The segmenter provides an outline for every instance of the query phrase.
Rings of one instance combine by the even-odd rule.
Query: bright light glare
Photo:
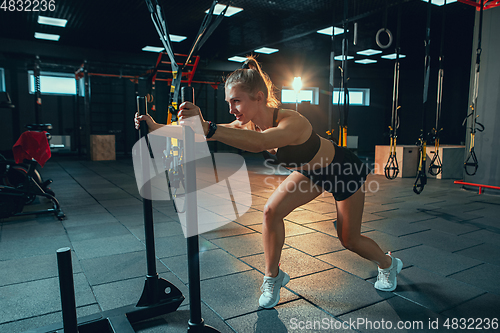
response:
[[[302,84],[301,77],[294,77],[294,79],[292,85],[293,88],[296,93],[297,93],[301,90],[302,86]]]
[[[234,6],[229,6],[226,12],[225,16],[228,17],[229,17],[243,10],[243,8],[233,7]],[[219,15],[226,7],[226,5],[220,4],[216,4],[215,8],[214,9],[213,15]],[[204,12],[206,13],[210,12],[209,11],[209,9]]]
[[[67,20],[65,19],[53,18],[54,17],[39,16],[37,21],[39,24],[55,26],[61,27],[65,27],[67,23]]]

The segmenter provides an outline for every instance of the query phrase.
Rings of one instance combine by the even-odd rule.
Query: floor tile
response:
[[[456,280],[444,277],[438,274],[427,271],[417,267],[410,267],[402,270],[398,277],[398,285],[394,293],[423,306],[437,313],[450,309],[462,303],[472,299],[484,293],[484,291]],[[374,283],[374,279],[369,280]]]
[[[249,234],[231,237],[221,238],[212,240],[212,243],[239,258],[239,257],[251,255],[264,252],[262,241],[262,235],[258,233]]]
[[[442,328],[439,323],[443,323],[446,317],[424,308],[416,304],[401,297],[397,296],[355,311],[339,317],[340,319],[353,324],[353,327],[361,332],[388,332],[392,331],[403,332],[437,332],[433,327],[437,324],[437,327]]]
[[[426,230],[424,231],[400,237],[403,242],[407,242],[415,244],[421,244],[448,252],[453,252],[457,251],[473,246],[477,245],[482,243],[482,241],[466,236],[469,234],[458,236],[448,233],[443,232],[438,230]]]
[[[322,331],[329,332],[339,331],[346,332],[355,332],[354,330],[346,329],[347,325],[342,326],[342,322],[330,315],[322,311],[313,305],[304,300],[297,300],[279,305],[273,309],[264,309],[242,316],[228,320],[228,324],[238,333],[252,332],[259,333],[266,333],[272,331],[274,333],[284,333],[297,331],[302,332],[318,332]]]
[[[304,252],[312,256],[315,256],[344,249],[340,242],[337,238],[323,234],[318,232],[319,233],[309,233],[304,235],[300,235],[286,238],[285,240],[285,244]]]
[[[2,295],[2,310],[0,314],[0,323],[47,314],[61,309],[61,305],[59,283],[59,279],[55,277],[0,287],[0,295]],[[96,302],[90,286],[82,273],[74,274],[74,284],[76,307],[92,304]]]
[[[55,251],[53,254],[33,256],[9,260],[4,261],[0,261],[0,286],[21,283],[49,278],[58,277],[58,272],[57,255]],[[82,269],[78,259],[72,250],[72,256],[73,274],[81,273]]]
[[[82,260],[80,262],[82,266],[89,283],[93,286],[101,284],[139,277],[145,277],[148,271],[146,260],[146,255],[145,251],[140,251],[138,252],[126,253],[106,256]],[[156,267],[157,273],[163,273],[169,270],[158,261],[157,260]]]
[[[498,332],[498,325],[495,330],[491,326],[493,318],[498,318],[498,310],[500,307],[500,297],[497,295],[486,293],[460,304],[446,311],[442,312],[442,314],[450,318],[450,324],[453,324],[453,319],[456,319],[455,324],[460,325],[456,328],[462,327],[464,319],[466,324],[465,328],[469,327],[468,325],[473,324],[472,327],[475,331],[479,331]],[[469,318],[480,319],[472,321]],[[488,321],[490,324],[490,328],[488,329]],[[451,329],[451,326],[447,327]]]
[[[200,279],[203,280],[236,273],[244,271],[251,270],[252,268],[229,254],[225,250],[219,249],[207,250],[209,251],[200,252],[199,256],[200,268]],[[180,279],[187,284],[188,282],[188,262],[187,255],[182,255],[178,256],[164,258],[160,260]]]
[[[466,283],[472,285],[476,287],[495,294],[500,298],[500,286],[498,283],[498,279],[500,276],[500,266],[488,264],[484,264],[450,275],[449,277]]]
[[[401,259],[406,265],[413,265],[423,269],[437,273],[443,276],[447,276],[478,265],[482,264],[482,262],[456,253],[452,253],[437,249],[424,245],[414,247],[399,251],[395,251],[394,255]]]
[[[224,319],[236,317],[259,309],[258,301],[261,294],[260,287],[263,280],[263,275],[253,270],[235,274],[229,275],[212,279],[205,280],[201,282],[201,296],[204,302]],[[283,287],[281,293],[280,303],[283,303],[297,298],[298,297]]]
[[[395,296],[391,293],[377,291],[372,284],[348,273],[344,272],[339,269],[334,268],[323,272],[291,280],[287,287],[302,297],[316,305],[320,308],[335,316],[339,316],[359,308],[364,307],[379,302],[384,299]]]

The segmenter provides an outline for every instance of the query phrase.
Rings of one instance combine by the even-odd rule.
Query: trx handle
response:
[[[413,186],[413,191],[417,194],[421,194],[427,182],[427,176],[425,171],[426,169],[426,142],[422,140],[420,140],[419,153],[419,158],[420,158],[417,176],[415,182]]]
[[[399,172],[399,168],[396,156],[396,152],[392,153],[391,153],[389,157],[386,165],[384,169],[384,173],[387,179],[393,180],[394,179],[398,176]]]
[[[439,156],[439,139],[438,135],[439,133],[442,129],[439,130],[433,129],[433,133],[435,137],[435,147],[434,154],[431,160],[428,171],[430,175],[436,176],[440,174],[442,170],[442,164],[441,160]]]
[[[414,193],[419,194],[421,194],[422,193],[427,182],[427,177],[425,173],[426,172],[419,172],[419,174],[418,174],[415,182],[413,188]]]
[[[465,171],[467,175],[472,176],[476,174],[478,167],[478,162],[474,149],[474,147],[471,147],[467,158],[465,162],[464,163],[464,171]],[[469,172],[470,167],[474,168],[473,171]]]
[[[436,153],[435,153],[431,161],[428,171],[430,175],[436,176],[440,174],[442,170],[442,163],[438,154]]]

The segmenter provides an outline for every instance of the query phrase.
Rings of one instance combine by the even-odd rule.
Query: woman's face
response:
[[[255,115],[258,110],[259,101],[259,97],[255,98],[251,98],[249,94],[241,89],[238,84],[229,86],[225,88],[226,101],[229,106],[229,112],[235,116],[237,120],[241,121],[242,124],[245,124],[252,120],[253,116]]]

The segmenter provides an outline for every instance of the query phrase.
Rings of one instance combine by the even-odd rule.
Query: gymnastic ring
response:
[[[379,29],[376,35],[376,42],[378,46],[382,49],[385,49],[391,46],[393,41],[393,37],[391,32],[389,29],[385,28],[380,28],[382,29]],[[385,45],[383,45],[380,41],[380,35],[382,32],[386,32],[389,38],[389,42]]]

